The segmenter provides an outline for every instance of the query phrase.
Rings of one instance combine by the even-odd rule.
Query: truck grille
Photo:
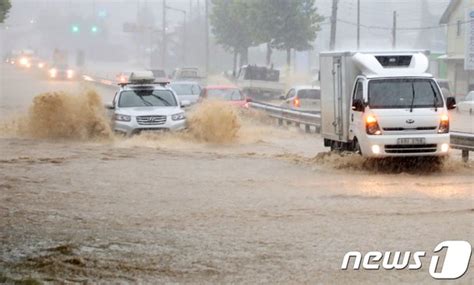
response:
[[[166,121],[166,116],[139,116],[135,119],[137,119],[137,123],[140,125],[163,125]]]
[[[385,145],[385,151],[386,153],[395,154],[401,154],[420,153],[432,153],[436,152],[437,148],[437,144],[419,144],[417,145]]]
[[[384,131],[423,131],[432,130],[436,130],[437,127],[435,126],[433,127],[422,127],[412,128],[408,128],[398,127],[400,128],[395,127],[389,128],[383,128]]]

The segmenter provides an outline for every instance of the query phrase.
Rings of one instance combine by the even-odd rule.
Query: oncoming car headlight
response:
[[[131,120],[131,116],[127,115],[117,114],[115,114],[115,120],[118,121],[130,122]]]
[[[172,115],[172,120],[174,121],[183,120],[187,117],[185,117],[185,113],[183,112],[184,113],[180,113]]]

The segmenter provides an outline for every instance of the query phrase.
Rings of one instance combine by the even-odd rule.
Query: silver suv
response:
[[[131,73],[129,83],[122,83],[120,89],[115,96],[111,106],[107,108],[113,111],[113,127],[115,132],[124,134],[128,136],[139,133],[143,131],[175,131],[184,129],[186,125],[186,118],[185,113],[182,108],[190,104],[186,101],[181,102],[173,90],[166,87],[164,83],[159,84],[154,82],[153,74],[143,73]]]

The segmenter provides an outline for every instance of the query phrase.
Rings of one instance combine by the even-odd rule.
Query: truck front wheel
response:
[[[354,138],[352,146],[352,151],[357,154],[362,155],[362,151],[359,143],[357,139],[358,138]]]

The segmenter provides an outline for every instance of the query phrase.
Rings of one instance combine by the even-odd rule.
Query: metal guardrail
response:
[[[470,151],[474,151],[474,134],[457,132],[451,132],[450,135],[451,143],[451,147],[455,149],[458,149],[462,151],[462,157],[463,161],[467,162],[469,158],[469,153]]]
[[[265,112],[272,117],[278,119],[279,125],[283,125],[284,120],[288,123],[294,123],[298,127],[301,125],[305,125],[306,132],[310,132],[310,127],[314,126],[316,128],[316,132],[319,133],[320,131],[321,118],[320,114],[307,113],[284,108],[260,102],[251,102],[248,106]],[[474,134],[458,132],[450,132],[451,144],[451,148],[462,150],[462,158],[466,163],[469,159],[469,152],[474,150]]]
[[[294,123],[298,128],[301,124],[305,126],[305,131],[310,133],[312,127],[315,129],[316,133],[320,133],[321,119],[320,114],[315,113],[303,112],[280,107],[265,103],[261,102],[250,102],[249,107],[266,112],[269,116],[277,119],[280,126],[285,122],[288,124]]]
[[[117,84],[112,80],[106,78],[102,78],[94,76],[92,76],[88,74],[83,74],[82,77],[83,80],[87,82],[90,82],[95,84],[99,84],[106,87],[117,88],[118,88],[118,84]]]

